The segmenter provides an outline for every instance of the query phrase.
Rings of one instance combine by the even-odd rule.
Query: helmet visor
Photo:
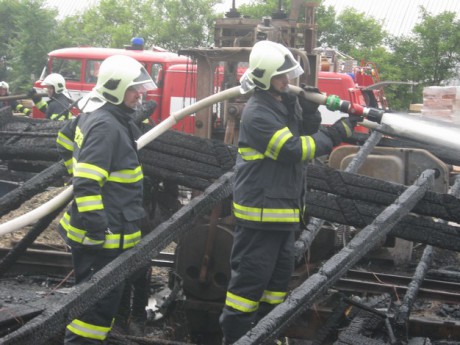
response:
[[[140,93],[145,93],[149,91],[153,90],[157,88],[156,84],[151,80],[149,80],[149,81],[138,84],[134,83],[130,84],[128,88],[131,89],[133,89]]]
[[[151,78],[147,71],[146,72],[145,68],[141,67],[139,75],[127,86],[130,87],[135,87],[138,92],[143,93],[157,88],[156,84],[155,83]]]
[[[252,90],[256,87],[255,83],[251,80],[249,70],[246,70],[240,79],[240,92],[243,94],[245,94],[251,91]]]
[[[291,80],[297,78],[304,73],[304,71],[300,65],[296,65],[298,66],[294,69],[286,73],[288,80]]]

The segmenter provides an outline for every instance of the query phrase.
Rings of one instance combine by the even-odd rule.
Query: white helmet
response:
[[[9,91],[9,84],[7,82],[3,81],[1,81],[0,84],[0,88],[6,89],[8,94]]]
[[[125,93],[128,88],[135,86],[140,93],[157,88],[155,84],[148,73],[140,62],[131,57],[123,55],[114,55],[107,58],[101,63],[98,75],[97,83],[91,92],[79,102],[79,107],[81,111],[90,112],[97,109],[107,102],[117,105],[123,102]]]
[[[42,81],[41,85],[44,86],[53,86],[54,88],[54,93],[59,94],[65,91],[66,91],[66,84],[65,80],[63,76],[57,73],[51,73]]]
[[[303,69],[287,47],[272,41],[265,40],[257,42],[253,47],[249,59],[249,67],[240,79],[240,91],[244,94],[257,87],[263,90],[269,90],[271,78],[277,75],[283,74],[287,74],[288,79],[294,79],[303,73]]]

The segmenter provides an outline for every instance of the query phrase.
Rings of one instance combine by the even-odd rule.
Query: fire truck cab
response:
[[[151,117],[154,122],[159,123],[172,112],[179,110],[195,101],[196,87],[196,70],[190,58],[183,56],[158,48],[147,50],[130,46],[126,49],[121,49],[86,47],[79,47],[59,49],[49,53],[47,63],[39,79],[34,85],[37,90],[42,90],[41,82],[49,73],[59,73],[65,78],[67,90],[69,91],[72,100],[76,101],[92,90],[97,80],[100,63],[109,56],[118,54],[130,56],[142,63],[155,82],[158,88],[145,95],[146,99],[156,101],[157,107]],[[193,133],[194,127],[194,118],[191,116],[177,123],[176,128],[188,133]],[[37,118],[44,118],[44,114],[34,107],[32,117]]]

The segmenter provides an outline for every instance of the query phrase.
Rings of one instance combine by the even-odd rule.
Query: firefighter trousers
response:
[[[288,286],[294,267],[294,256],[293,252],[295,237],[295,231],[276,231],[247,228],[237,225],[234,232],[234,239],[231,256],[231,276],[227,291],[226,302],[220,318],[220,323],[224,337],[224,344],[232,344],[245,334],[262,318],[283,301],[287,293]]]
[[[96,345],[106,344],[106,339],[109,331],[111,330],[115,315],[116,315],[124,287],[124,284],[120,284],[99,300],[76,319],[72,320],[67,326],[64,341],[65,345]],[[75,276],[75,282],[78,284],[89,280],[94,274],[116,258],[113,256],[105,256],[100,254],[100,252],[77,248],[72,248],[72,258]]]

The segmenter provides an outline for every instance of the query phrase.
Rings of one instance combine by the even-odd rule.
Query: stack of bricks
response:
[[[421,112],[422,116],[424,116],[453,123],[460,124],[460,87],[452,86],[431,86],[423,88],[423,106]]]

